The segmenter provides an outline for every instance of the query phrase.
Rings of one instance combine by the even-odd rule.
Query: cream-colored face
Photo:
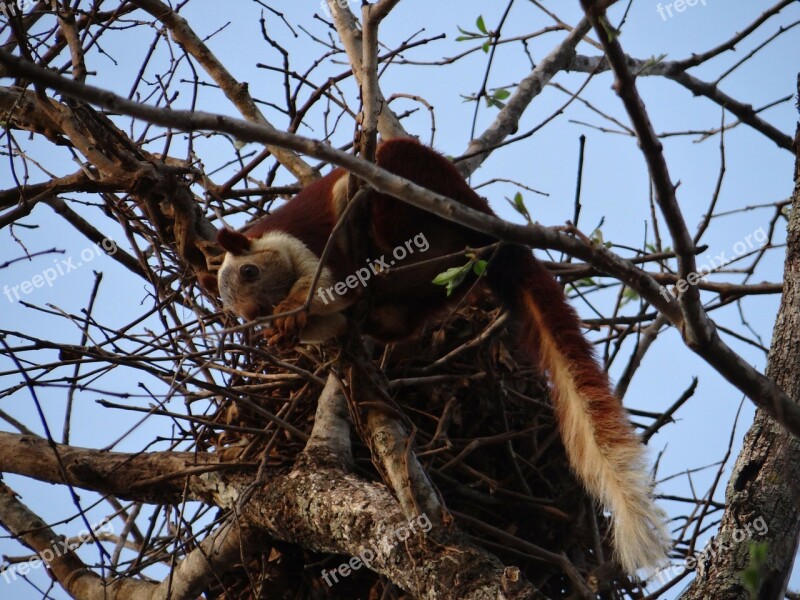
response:
[[[226,254],[218,275],[219,291],[226,309],[248,320],[252,320],[272,314],[274,307],[287,297],[298,276],[294,269],[290,255],[282,245],[268,236],[253,244],[250,251],[241,255]]]
[[[305,303],[319,267],[319,258],[297,238],[284,232],[274,231],[252,240],[230,244],[237,252],[227,251],[218,275],[219,291],[226,309],[248,320],[253,320],[279,312],[296,309]],[[299,332],[299,340],[303,343],[320,343],[342,332],[346,325],[346,318],[340,313],[354,301],[352,297],[338,296],[332,301],[325,300],[322,292],[334,286],[336,282],[330,269],[326,267],[318,275],[317,293],[313,295],[308,311],[308,320]]]

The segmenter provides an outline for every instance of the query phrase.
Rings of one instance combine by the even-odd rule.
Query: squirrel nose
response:
[[[253,321],[262,316],[262,311],[260,306],[256,303],[252,302],[244,303],[240,308],[240,313],[242,317],[249,321]]]

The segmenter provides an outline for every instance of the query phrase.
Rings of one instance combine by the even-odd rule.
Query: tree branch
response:
[[[75,552],[73,546],[45,525],[44,521],[19,501],[11,489],[0,482],[0,524],[15,537],[40,555],[36,560],[45,563],[61,585],[72,597],[84,600],[191,600],[198,597],[209,583],[228,570],[231,566],[256,550],[255,537],[251,531],[241,528],[235,523],[226,523],[207,537],[178,564],[167,579],[158,584],[129,577],[120,578],[109,581],[102,578],[89,569]],[[33,568],[36,563],[30,562],[28,568]]]
[[[336,0],[326,0],[333,17],[335,27],[342,41],[351,64],[353,73],[362,89],[365,84],[363,59],[364,51],[362,44],[362,34],[351,11],[346,3]],[[408,136],[397,116],[388,105],[377,83],[375,88],[375,101],[381,108],[377,124],[379,132],[383,139],[388,139]]]
[[[149,13],[165,25],[175,40],[186,52],[197,60],[217,84],[225,95],[248,121],[259,124],[269,129],[274,129],[258,108],[249,93],[247,84],[238,82],[213,53],[194,32],[184,18],[176,13],[168,6],[159,0],[133,0],[133,3]],[[283,147],[269,146],[271,152],[301,183],[307,184],[317,178],[315,172],[296,154]]]
[[[517,130],[522,115],[535,97],[539,95],[550,80],[559,72],[566,69],[575,56],[575,49],[591,28],[589,21],[584,18],[573,28],[560,45],[551,51],[520,83],[492,123],[481,136],[471,141],[464,154],[471,157],[459,163],[458,168],[465,177],[473,173],[488,157],[491,149]]]
[[[308,455],[302,454],[291,473],[269,473],[264,485],[254,490],[249,475],[234,473],[244,465],[220,464],[217,456],[203,453],[162,452],[127,454],[56,445],[70,481],[75,486],[124,498],[158,503],[196,500],[228,509],[239,509],[239,524],[315,551],[361,557],[366,567],[384,575],[416,597],[434,600],[521,600],[546,598],[520,579],[518,570],[512,567],[505,568],[491,555],[469,543],[455,529],[432,529],[429,520],[423,518],[407,521],[385,486],[363,481],[338,469],[317,465]],[[64,483],[53,451],[44,439],[0,432],[0,471],[22,475],[52,483]],[[220,556],[230,556],[239,546],[227,541]],[[246,493],[252,494],[243,506],[238,507],[238,500]]]
[[[0,62],[14,72],[38,81],[63,93],[153,123],[186,131],[211,130],[226,132],[242,140],[280,145],[329,161],[345,168],[366,181],[374,188],[439,216],[504,240],[541,248],[559,249],[592,265],[624,282],[666,315],[672,324],[684,331],[682,311],[674,300],[662,296],[661,287],[649,274],[599,245],[571,237],[535,224],[516,225],[471,209],[386,172],[373,164],[309,138],[273,130],[225,116],[199,112],[164,110],[130,101],[107,91],[66,79],[0,50]],[[800,407],[770,380],[761,374],[729,348],[719,337],[712,322],[708,321],[710,329],[706,338],[694,337],[689,347],[708,362],[730,382],[796,436],[800,437]],[[669,182],[669,174],[665,171],[660,174],[662,180]],[[692,257],[683,267],[684,271],[695,262]]]
[[[687,88],[697,96],[705,96],[733,114],[742,122],[748,125],[774,142],[781,148],[793,152],[792,138],[759,117],[752,106],[734,99],[718,89],[716,85],[705,82],[683,71],[682,65],[683,61],[660,61],[654,64],[652,60],[645,60],[633,58],[626,55],[625,60],[631,72],[635,72],[637,76],[662,76],[673,80]],[[598,73],[611,69],[605,57],[598,57],[576,56],[567,70],[591,73]]]

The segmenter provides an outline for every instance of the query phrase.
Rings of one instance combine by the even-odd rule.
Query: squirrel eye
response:
[[[243,278],[249,280],[254,280],[259,274],[259,270],[257,266],[253,264],[245,264],[240,267],[240,273]]]

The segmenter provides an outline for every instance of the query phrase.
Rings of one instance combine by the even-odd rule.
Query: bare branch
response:
[[[364,68],[363,62],[364,50],[362,46],[361,32],[352,13],[347,4],[336,0],[327,0],[335,25],[346,51],[351,64],[352,70],[361,88],[367,83],[363,80]],[[375,86],[375,103],[382,108],[378,117],[378,131],[384,139],[408,136],[397,117],[387,104],[384,96],[379,87]]]
[[[176,13],[168,6],[159,0],[134,0],[134,4],[140,7],[162,22],[169,30],[176,42],[200,63],[242,114],[246,120],[259,124],[269,129],[274,129],[258,108],[249,93],[247,84],[238,82],[194,32],[184,18]],[[269,147],[277,159],[305,185],[317,178],[312,169],[295,154],[282,147]]]
[[[688,292],[693,301],[683,300],[684,304],[701,311],[681,311],[674,300],[662,296],[661,287],[646,273],[602,247],[578,240],[534,224],[525,226],[515,225],[470,209],[385,172],[375,165],[316,141],[292,134],[276,131],[229,117],[199,112],[164,110],[136,103],[101,89],[68,80],[0,51],[0,62],[14,72],[21,74],[74,97],[154,123],[187,131],[206,130],[224,131],[242,140],[276,144],[338,164],[365,180],[377,190],[391,195],[442,217],[505,240],[542,248],[556,248],[589,262],[602,271],[614,275],[645,297],[683,331],[690,348],[701,356],[728,380],[795,435],[800,436],[800,407],[772,382],[743,360],[722,341],[700,305],[697,289]],[[660,152],[660,143],[649,138],[653,152],[648,155],[656,170],[663,202],[667,210],[678,210],[669,216],[680,217],[671,182]],[[694,248],[689,231],[672,221],[677,233],[683,230],[680,252],[683,256],[682,273],[693,273],[694,263],[693,253]],[[644,114],[637,109],[638,95],[627,97],[634,110],[633,115],[645,121],[637,123],[648,136],[655,136]],[[687,328],[681,313],[693,316],[698,322]],[[619,49],[617,58],[625,69],[624,56]],[[627,95],[631,87],[622,87]]]
[[[365,549],[370,549],[372,557],[363,563],[369,568],[383,574],[417,597],[441,600],[492,600],[503,596],[510,600],[547,599],[520,580],[514,568],[504,568],[495,558],[461,538],[457,533],[433,530],[425,518],[407,522],[385,487],[361,481],[338,470],[301,461],[290,474],[271,476],[262,489],[256,490],[241,510],[240,521],[280,539],[300,543],[313,550],[366,558]],[[133,455],[58,446],[74,485],[123,497],[139,496],[146,501],[154,501],[150,491],[160,487],[166,496],[188,488],[190,497],[226,508],[235,508],[240,497],[251,489],[249,478],[213,472],[221,466],[215,457],[198,453],[140,453]],[[25,475],[54,483],[62,482],[52,451],[44,440],[0,432],[0,471]],[[222,534],[205,549],[206,554],[222,542],[218,560],[235,555],[238,550],[238,539]],[[195,568],[206,574],[207,566],[197,554],[186,569]],[[183,467],[186,460],[205,467]],[[20,460],[12,452],[26,452],[25,460]],[[427,543],[425,533],[436,539],[437,543]],[[453,579],[442,579],[443,573],[453,573]],[[468,572],[472,577],[459,577]]]
[[[465,176],[473,173],[489,157],[489,151],[517,129],[522,115],[535,97],[539,95],[549,81],[558,73],[567,68],[575,55],[575,49],[592,27],[587,19],[582,19],[580,23],[574,27],[562,42],[531,71],[520,83],[494,121],[481,136],[471,142],[464,154],[471,157],[459,163],[459,171]]]

